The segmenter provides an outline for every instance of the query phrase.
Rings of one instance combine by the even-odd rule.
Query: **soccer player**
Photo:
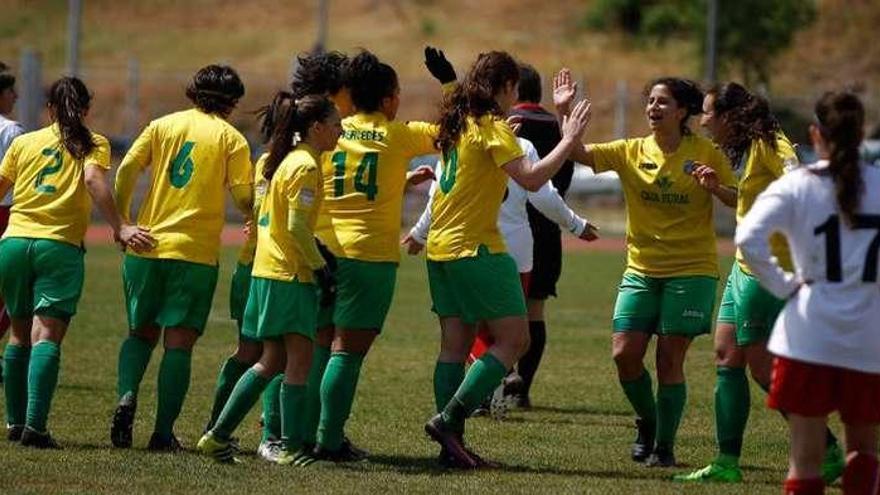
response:
[[[407,174],[408,164],[413,157],[436,152],[437,126],[420,122],[403,123],[395,120],[399,104],[399,86],[396,71],[371,53],[363,51],[350,60],[346,69],[346,81],[355,113],[343,120],[343,132],[335,150],[323,158],[324,199],[316,231],[318,237],[336,259],[337,296],[332,311],[332,322],[335,329],[331,351],[328,356],[325,348],[317,349],[315,369],[325,360],[327,364],[320,383],[321,412],[317,430],[315,456],[319,459],[341,462],[364,459],[365,452],[353,446],[344,435],[344,427],[351,410],[363,360],[382,328],[393,297],[399,256],[398,240],[404,191],[407,183],[415,184],[434,177],[429,166]]]
[[[538,209],[533,201],[529,201],[527,208],[528,222],[534,239],[533,250],[534,264],[532,270],[526,298],[529,322],[530,346],[517,365],[517,374],[523,379],[509,381],[505,392],[511,396],[518,407],[529,408],[531,404],[530,393],[532,384],[542,358],[546,342],[546,326],[543,307],[550,296],[556,297],[556,285],[561,274],[562,264],[561,237],[560,224]],[[545,156],[554,148],[561,138],[557,117],[540,105],[542,97],[541,76],[531,65],[521,64],[518,98],[510,113],[521,118],[522,124],[520,135],[533,143],[540,156]],[[568,160],[552,179],[553,185],[563,199],[572,181],[574,169],[573,161]]]
[[[718,315],[715,334],[716,371],[715,408],[716,434],[719,452],[715,460],[707,466],[694,472],[676,477],[677,481],[710,481],[738,482],[743,479],[739,461],[750,406],[749,386],[745,371],[747,365],[755,381],[765,390],[769,390],[772,358],[766,346],[774,322],[784,303],[763,288],[745,263],[741,252],[737,252],[736,261],[727,280]],[[737,217],[740,221],[748,212],[759,193],[787,171],[799,166],[793,145],[782,132],[765,99],[749,92],[736,82],[714,86],[705,95],[701,123],[729,158],[738,177]],[[828,456],[823,466],[823,476],[829,484],[842,473],[844,462],[842,453],[833,434],[828,431]],[[771,239],[771,247],[781,266],[790,271],[792,266],[789,250],[783,238],[777,234]]]
[[[278,372],[284,372],[284,382],[280,393],[283,451],[278,458],[279,464],[292,464],[301,456],[311,460],[311,454],[303,456],[304,421],[306,380],[311,364],[318,306],[316,280],[322,286],[323,294],[329,294],[332,276],[315,243],[313,232],[323,197],[319,154],[334,148],[341,132],[340,119],[333,103],[324,96],[313,95],[294,100],[289,93],[282,93],[281,111],[263,173],[270,186],[260,207],[257,224],[259,230],[251,288],[245,313],[243,332],[246,337],[263,341],[263,352],[258,363],[245,372],[238,382],[212,430],[205,434],[198,444],[199,450],[222,462],[236,462],[230,443],[230,436]]]
[[[537,163],[526,162],[520,146],[503,117],[516,100],[519,66],[507,52],[489,52],[480,55],[463,80],[442,102],[438,143],[444,160],[443,172],[432,200],[431,225],[427,241],[428,273],[434,312],[440,317],[441,347],[434,373],[435,402],[438,412],[425,426],[426,432],[441,445],[441,456],[457,467],[472,469],[488,464],[465,447],[463,437],[465,420],[519,359],[529,344],[525,303],[515,263],[507,253],[497,227],[498,214],[509,175],[528,191],[536,191],[556,173],[570,152],[577,146],[590,118],[590,105],[581,101],[563,125],[563,139],[554,151]],[[473,364],[465,375],[464,366],[474,340],[475,324],[485,320],[495,341],[489,351]]]
[[[12,333],[6,349],[5,389],[7,437],[26,446],[41,448],[60,448],[47,430],[48,416],[59,373],[61,344],[82,292],[84,269],[83,239],[88,225],[92,199],[112,229],[116,240],[137,250],[150,249],[153,240],[146,231],[127,224],[117,212],[106,177],[110,164],[110,149],[107,139],[90,131],[83,122],[91,104],[91,95],[83,82],[76,78],[66,77],[53,82],[47,93],[47,104],[52,124],[37,131],[21,135],[13,141],[0,165],[0,198],[12,189],[13,201],[9,226],[0,242],[0,292],[7,301],[12,324]]]
[[[577,150],[570,158],[594,169],[598,173],[614,169],[620,178],[626,202],[627,218],[627,265],[619,289],[613,317],[612,352],[621,385],[637,416],[638,436],[631,450],[632,460],[651,466],[667,467],[675,465],[674,442],[686,401],[684,359],[692,338],[710,331],[718,276],[717,250],[713,221],[713,195],[730,207],[736,204],[735,180],[728,159],[710,140],[694,135],[687,126],[688,117],[702,112],[703,94],[693,82],[677,78],[660,78],[647,85],[645,113],[652,132],[649,136],[588,145]],[[554,81],[554,100],[560,115],[565,115],[576,90],[569,71],[563,69]],[[657,369],[659,385],[655,401],[651,378],[642,361],[653,334],[657,334]]]
[[[864,109],[857,96],[847,93],[827,93],[815,105],[816,120],[810,127],[810,138],[820,159],[818,163],[792,171],[773,183],[759,196],[737,228],[736,242],[748,267],[771,294],[786,302],[769,339],[769,351],[775,355],[768,406],[788,414],[791,437],[790,466],[783,492],[793,495],[811,495],[825,492],[821,466],[826,446],[826,424],[829,413],[838,410],[846,430],[847,460],[842,482],[844,494],[876,494],[878,489],[878,424],[880,420],[880,337],[877,333],[877,323],[880,319],[880,292],[878,288],[878,250],[880,243],[880,169],[860,162],[859,146],[863,136]],[[785,236],[793,254],[794,270],[784,268],[773,256],[771,235],[778,232]]]
[[[1,162],[13,139],[24,132],[23,126],[9,118],[13,110],[16,101],[18,97],[15,88],[15,76],[9,72],[9,67],[0,61],[0,160]],[[12,200],[12,191],[10,190],[0,201],[0,236],[8,225]],[[0,340],[4,336],[11,324],[2,298],[0,298]],[[0,358],[0,384],[3,380],[2,371],[2,358]]]
[[[135,141],[119,167],[116,179],[116,193],[122,216],[128,218],[135,182],[142,171],[149,169],[151,186],[139,209],[138,224],[148,227],[158,242],[156,249],[146,253],[126,252],[123,264],[123,277],[130,334],[120,348],[117,389],[118,404],[112,420],[111,441],[115,447],[128,448],[132,443],[132,429],[139,387],[154,348],[163,334],[165,351],[158,374],[156,423],[147,449],[158,451],[176,451],[182,448],[173,431],[173,425],[181,410],[189,384],[192,350],[207,321],[217,280],[220,233],[224,222],[225,190],[229,190],[238,209],[246,215],[251,213],[253,198],[253,173],[247,141],[227,120],[245,90],[237,73],[228,66],[210,65],[198,70],[185,92],[195,108],[170,114],[151,122]]]

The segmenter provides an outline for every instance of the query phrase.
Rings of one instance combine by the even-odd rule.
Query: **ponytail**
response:
[[[84,125],[83,120],[90,106],[91,96],[86,86],[80,79],[73,77],[63,77],[52,84],[47,93],[47,103],[52,112],[60,130],[62,143],[69,153],[77,160],[82,160],[92,152],[97,145],[94,141],[90,130]]]
[[[272,129],[268,156],[263,172],[265,179],[271,180],[282,161],[298,142],[303,140],[308,136],[308,132],[314,122],[325,122],[335,111],[335,106],[327,97],[319,95],[310,95],[300,99],[294,99],[290,93],[282,91],[277,94],[269,107],[272,111],[274,123]],[[264,118],[263,128],[268,120]]]
[[[865,113],[863,105],[856,95],[846,92],[829,92],[822,96],[815,106],[815,113],[820,134],[827,142],[830,154],[829,172],[834,181],[838,205],[846,224],[852,227],[855,213],[859,206],[864,189],[864,183],[861,175],[859,147],[863,138]]]

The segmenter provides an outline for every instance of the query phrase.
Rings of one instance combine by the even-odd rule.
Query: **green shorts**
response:
[[[345,258],[336,258],[337,266],[335,272],[337,287],[336,297],[332,310],[332,323],[336,328],[374,330],[381,332],[394,295],[398,264],[391,262],[374,262]],[[328,326],[327,313],[330,309],[325,309],[321,328]]]
[[[299,334],[311,340],[315,339],[318,301],[318,290],[315,284],[296,281],[283,281],[258,277],[252,277],[242,328],[242,336],[254,340],[280,339],[287,334]]]
[[[231,319],[236,320],[240,328],[244,313],[245,308],[248,298],[253,264],[244,264],[238,263],[233,273],[230,286],[229,305]]]
[[[135,329],[154,324],[164,327],[180,327],[193,329],[202,334],[209,316],[218,276],[218,267],[172,259],[159,259],[147,258],[126,254],[123,261],[123,279],[129,327]]]
[[[334,308],[334,304],[324,306],[319,304],[317,323],[317,329],[322,329],[334,326],[333,320]],[[335,274],[338,265],[337,258],[316,238],[318,249],[331,271]],[[319,291],[319,301],[320,299],[320,289]]]
[[[433,303],[432,310],[440,317],[460,317],[464,323],[469,324],[511,316],[526,316],[526,309],[522,286],[515,262],[507,253],[490,254],[485,246],[480,246],[477,256],[448,261],[427,261],[430,291]]]
[[[735,262],[728,277],[723,294],[717,318],[718,322],[736,325],[736,345],[741,346],[747,346],[768,340],[777,316],[785,306],[785,301],[778,299],[761,286],[757,278],[743,271],[739,264]]]
[[[8,314],[15,319],[27,319],[36,314],[55,318],[67,322],[75,314],[82,290],[84,278],[84,252],[82,248],[64,242],[45,239],[11,237],[0,240],[0,293],[5,300]]]
[[[651,277],[628,272],[623,275],[619,289],[614,311],[613,322],[614,331],[632,331],[692,337],[710,332],[718,279],[708,276],[690,276],[663,278]]]

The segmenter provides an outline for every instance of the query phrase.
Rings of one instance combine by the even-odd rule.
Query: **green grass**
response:
[[[242,466],[221,466],[198,454],[162,455],[144,452],[155,412],[156,353],[142,387],[133,450],[112,450],[108,437],[109,420],[114,406],[117,351],[126,331],[117,251],[97,246],[88,252],[86,289],[63,349],[62,371],[49,426],[66,449],[58,452],[33,451],[0,441],[0,493],[177,493],[216,492],[234,493],[349,492],[568,492],[614,494],[661,493],[778,493],[786,464],[787,436],[783,421],[763,406],[764,394],[753,386],[752,412],[744,452],[746,486],[682,486],[665,481],[674,471],[652,470],[633,464],[627,457],[634,432],[632,415],[618,384],[609,355],[609,320],[623,261],[621,253],[567,254],[559,298],[548,303],[548,349],[533,392],[535,411],[515,412],[504,423],[482,418],[469,421],[469,441],[480,452],[507,465],[502,471],[445,474],[434,463],[436,448],[423,434],[422,425],[432,412],[432,369],[438,346],[437,324],[431,313],[424,266],[420,259],[403,259],[395,301],[384,332],[363,368],[358,396],[347,430],[357,444],[373,452],[369,462],[353,465],[317,465],[307,468],[285,468],[269,465],[248,454]],[[195,445],[208,414],[216,375],[222,360],[234,348],[235,328],[228,319],[227,294],[235,252],[230,248],[223,252],[221,276],[208,329],[195,350],[190,393],[176,431],[187,447]],[[689,468],[700,467],[714,455],[712,397],[714,371],[710,337],[701,337],[688,357],[689,401],[678,440],[677,459]],[[237,432],[251,452],[258,441],[256,409]]]

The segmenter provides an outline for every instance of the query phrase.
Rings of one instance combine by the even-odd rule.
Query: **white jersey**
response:
[[[1,114],[0,115],[0,160],[1,162],[6,152],[15,138],[24,132],[23,128],[18,122],[8,119]],[[12,203],[12,189],[11,187],[4,198],[0,199],[0,206],[10,206]]]
[[[796,360],[880,374],[880,286],[878,282],[878,252],[880,248],[880,167],[861,164],[864,191],[853,229],[846,225],[838,209],[833,180],[827,172],[828,162],[821,162],[790,172],[769,186],[757,199],[752,208],[737,228],[736,240],[749,266],[765,287],[778,298],[789,298],[776,322],[767,348],[774,354]],[[785,273],[770,253],[768,238],[776,230],[786,236],[790,246],[796,273]]]
[[[587,222],[570,209],[551,182],[549,181],[534,193],[529,192],[510,178],[502,205],[499,212],[498,227],[504,239],[508,252],[515,261],[520,273],[531,272],[533,263],[533,239],[527,215],[526,203],[531,202],[534,207],[549,219],[575,235],[581,235],[586,228]],[[434,195],[436,182],[431,185],[428,204],[417,222],[411,230],[410,235],[420,243],[425,244],[430,224],[431,199]],[[533,144],[527,139],[517,138],[527,160],[533,163],[541,160]],[[439,177],[442,172],[442,160],[437,163],[434,174]]]

